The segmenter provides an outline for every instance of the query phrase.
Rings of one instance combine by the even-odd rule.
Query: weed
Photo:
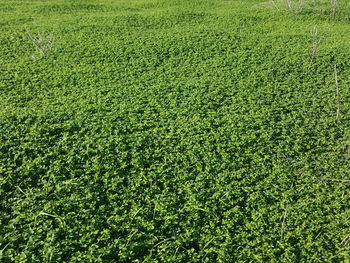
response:
[[[344,16],[344,2],[339,0],[335,18],[331,21],[330,1],[275,0],[256,5],[261,1],[175,0],[93,0],[27,1],[1,0],[0,5],[1,19],[0,40],[0,262],[282,262],[347,262],[349,249],[349,189],[350,65],[349,24],[340,19]],[[320,10],[326,10],[326,16],[319,16]]]

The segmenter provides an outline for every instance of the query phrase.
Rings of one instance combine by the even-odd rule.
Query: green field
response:
[[[0,262],[316,262],[350,262],[350,2],[339,0],[336,15],[332,14],[331,0],[285,0],[88,0],[0,0]]]

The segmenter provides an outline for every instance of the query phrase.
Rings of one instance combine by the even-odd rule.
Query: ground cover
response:
[[[124,1],[114,0],[88,1],[2,0],[0,7],[0,262],[345,262],[349,261],[350,231],[349,187],[350,133],[350,54],[348,5],[340,0],[337,14],[334,18],[328,4],[319,2],[288,8],[285,2],[274,1],[202,0],[140,0]]]

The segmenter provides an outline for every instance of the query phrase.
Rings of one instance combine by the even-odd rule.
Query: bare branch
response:
[[[336,87],[337,103],[337,111],[336,116],[337,120],[339,120],[340,114],[340,107],[339,90],[339,85],[338,80],[337,67],[335,63],[334,65],[334,71],[335,83]]]

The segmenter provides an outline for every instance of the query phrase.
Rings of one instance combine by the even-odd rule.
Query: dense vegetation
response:
[[[0,8],[0,262],[350,262],[350,176],[350,55],[348,2],[339,1],[337,15],[333,18],[329,1],[306,1],[304,6],[298,9],[288,8],[285,1],[232,0],[62,0],[1,0]]]

